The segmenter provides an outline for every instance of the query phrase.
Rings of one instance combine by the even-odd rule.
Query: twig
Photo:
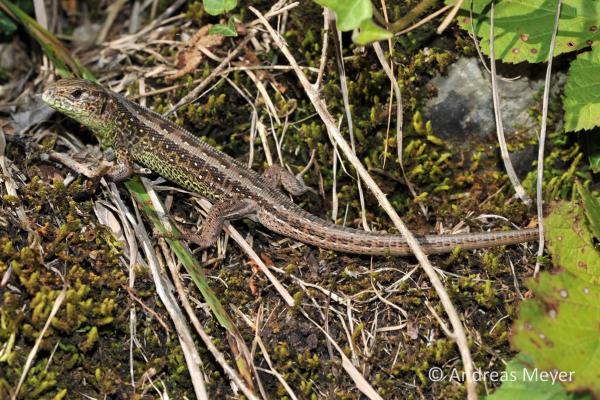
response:
[[[353,380],[359,390],[371,400],[384,400],[373,388],[364,377],[352,363],[345,354],[344,352],[331,336],[327,333],[323,327],[315,322],[301,307],[299,311],[316,327],[325,335],[327,339],[333,346],[338,353],[342,360],[342,366]]]
[[[337,218],[339,203],[337,192],[337,172],[338,168],[337,167],[338,161],[337,152],[335,144],[333,146],[332,156],[333,160],[332,165],[332,189],[331,212],[331,218],[334,223],[336,222]]]
[[[516,276],[514,264],[510,258],[508,258],[508,260],[513,278],[513,282],[515,289],[516,293],[517,293],[519,298],[521,301],[525,299],[520,289],[517,276]]]
[[[164,328],[167,333],[171,333],[171,330],[164,320],[160,317],[160,315],[146,305],[135,293],[133,288],[129,286],[127,286],[127,291],[131,298],[133,299],[141,305],[144,310],[150,314],[155,318],[156,318],[160,325]]]
[[[222,73],[222,72],[229,64],[245,47],[256,35],[258,31],[254,30],[247,34],[245,38],[240,42],[236,48],[229,53],[217,67],[213,69],[211,73],[197,86],[175,104],[171,108],[164,116],[167,116],[173,113],[183,106],[196,100],[200,93],[218,76]]]
[[[263,99],[267,109],[267,112],[272,115],[278,125],[281,125],[281,122],[279,118],[277,109],[274,104],[269,95],[266,88],[259,78],[257,77],[255,73],[249,70],[245,70],[246,73],[250,78],[256,86],[259,93]]]
[[[422,267],[428,276],[437,293],[454,329],[452,338],[456,341],[464,366],[466,377],[466,384],[469,400],[477,398],[476,385],[473,379],[473,365],[465,332],[457,312],[449,296],[436,272],[414,236],[408,229],[396,212],[387,198],[363,166],[339,131],[325,104],[298,65],[295,59],[283,42],[259,11],[250,6],[249,8],[261,21],[272,37],[274,42],[287,59],[294,69],[298,78],[310,100],[323,121],[329,133],[335,140],[340,148],[377,199],[382,207],[388,214],[396,227],[405,239]]]
[[[266,127],[261,120],[257,120],[256,125],[263,148],[264,153],[266,161],[269,166],[273,164],[273,157],[271,153],[267,136],[267,132]]]
[[[260,331],[259,316],[262,316],[263,312],[262,304],[261,304],[257,313],[257,321],[254,328],[255,330],[255,342],[261,350],[262,356],[269,366],[270,370],[259,368],[257,369],[268,373],[274,375],[276,378],[282,385],[291,398],[293,400],[298,400],[293,390],[286,381],[283,377],[274,367],[271,360],[267,349],[260,335]],[[252,328],[252,322],[244,319],[248,325]]]
[[[228,75],[232,72],[236,71],[257,70],[268,70],[285,71],[293,69],[288,66],[275,65],[265,66],[260,66],[238,66],[230,67],[223,71],[222,74],[224,76]],[[188,85],[188,83],[180,83],[169,86],[149,91],[143,94],[139,93],[135,95],[129,96],[130,99],[135,99],[154,96],[160,94],[171,92],[177,89],[184,87]],[[312,72],[318,73],[318,69],[312,67],[306,66],[302,68]],[[191,82],[191,84],[197,84],[203,81],[205,78],[200,79],[196,79]]]
[[[562,0],[558,0],[553,30],[549,50],[548,59],[548,63],[546,71],[544,90],[542,108],[542,121],[541,125],[538,152],[538,158],[536,192],[537,212],[539,236],[539,244],[534,272],[534,278],[539,273],[540,265],[540,258],[543,254],[544,248],[544,235],[543,212],[543,199],[542,195],[543,187],[544,151],[546,135],[549,98],[553,56],[558,28],[559,21],[561,10]]]
[[[506,142],[502,119],[501,104],[498,92],[496,68],[494,48],[494,2],[492,2],[490,13],[490,63],[491,71],[492,93],[498,141],[503,162],[508,176],[518,198],[527,205],[531,204],[531,200],[522,185],[515,171],[511,161]]]

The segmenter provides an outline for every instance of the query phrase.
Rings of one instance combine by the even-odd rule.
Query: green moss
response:
[[[80,392],[79,381],[90,382],[86,395],[96,398],[141,398],[141,391],[131,394],[129,365],[131,361],[136,381],[148,376],[160,377],[172,399],[193,396],[185,361],[169,318],[156,295],[150,274],[140,261],[132,267],[136,284],[129,296],[127,250],[95,219],[92,200],[101,196],[100,189],[90,195],[88,182],[82,179],[65,186],[61,178],[51,183],[33,175],[19,190],[19,197],[3,196],[4,207],[23,206],[41,240],[42,256],[27,240],[27,232],[14,225],[0,232],[0,277],[12,266],[11,285],[19,291],[3,291],[0,315],[0,398],[8,396],[64,282],[53,271],[60,270],[67,284],[67,297],[51,324],[21,395],[27,399],[68,398]],[[402,386],[405,398],[464,398],[464,388],[451,382],[431,383],[426,375],[431,366],[457,366],[458,354],[455,345],[445,337],[422,303],[427,300],[444,319],[444,311],[420,269],[404,279],[406,259],[355,257],[304,247],[271,246],[262,228],[236,222],[238,228],[254,235],[254,245],[286,273],[279,276],[294,298],[293,309],[283,306],[279,296],[262,274],[254,276],[243,255],[230,243],[225,259],[210,263],[211,285],[226,306],[232,304],[251,321],[259,324],[261,337],[278,372],[302,398],[318,398],[322,393],[338,399],[357,399],[355,383],[339,369],[339,359],[334,350],[332,359],[321,333],[298,312],[301,306],[358,364],[365,377],[384,398],[394,398]],[[393,39],[394,72],[402,89],[405,122],[402,151],[406,176],[417,190],[417,198],[411,196],[397,160],[398,145],[393,112],[388,132],[389,82],[372,51],[358,52],[350,45],[343,49],[353,121],[356,152],[408,225],[419,233],[431,233],[437,221],[448,229],[463,221],[475,231],[482,228],[470,218],[473,212],[502,215],[521,226],[528,224],[532,210],[510,199],[514,193],[501,169],[496,151],[486,143],[476,143],[465,153],[438,137],[430,122],[423,120],[420,111],[431,92],[425,83],[463,53],[472,54],[471,43],[451,32],[432,41],[433,25]],[[325,189],[324,197],[312,195],[295,199],[305,208],[322,217],[329,217],[332,184],[336,182],[339,205],[338,221],[354,227],[360,226],[360,205],[354,172],[346,161],[333,173],[334,152],[326,130],[292,73],[268,70],[258,73],[286,127],[273,124],[260,97],[255,104],[258,119],[268,128],[270,149],[274,151],[273,135],[280,139],[282,159],[297,173],[307,162],[314,148],[317,164],[304,177],[309,186]],[[472,336],[479,344],[471,347],[476,364],[502,370],[496,360],[510,354],[507,331],[517,306],[513,274],[505,259],[508,248],[472,252],[456,249],[449,256],[431,257],[435,265],[447,271],[445,283]],[[248,156],[251,106],[223,79],[199,100],[179,110],[172,119],[206,141],[245,162]],[[548,135],[551,148],[546,156],[545,183],[547,197],[570,197],[574,177],[588,179],[581,148],[559,132]],[[302,66],[320,67],[322,9],[310,2],[290,11],[284,36]],[[350,138],[334,55],[329,52],[320,93],[345,137]],[[152,108],[162,114],[212,72],[216,64],[210,60],[176,82],[182,85],[168,94],[148,98]],[[187,280],[183,280],[203,325],[228,360],[233,360],[228,339],[219,325],[204,312],[201,297]],[[209,389],[213,398],[231,398],[230,385],[203,347],[199,346]],[[175,39],[217,19],[204,15],[200,1],[189,2],[183,22],[168,35]],[[366,190],[367,219],[376,230],[396,231],[373,198]],[[171,212],[182,222],[198,218],[184,194],[176,193]],[[374,294],[374,289],[388,301],[406,310],[412,329],[376,330],[400,325],[404,320]],[[227,75],[236,85],[254,96],[256,86],[243,70]],[[267,52],[246,52],[250,63],[271,65],[278,55],[273,46]],[[286,391],[271,375],[263,374],[267,394],[285,398]],[[388,4],[390,18],[402,17],[418,0]],[[134,68],[157,66],[155,57],[130,58]],[[235,320],[248,345],[254,340],[255,330]],[[257,144],[253,166],[259,170],[265,165],[265,156]],[[173,60],[176,46],[157,46],[160,56]],[[314,287],[324,288],[352,301],[344,305]],[[39,160],[22,160],[22,156],[13,157],[24,172]],[[532,141],[521,136],[510,147],[519,150]],[[295,275],[313,286],[300,288],[290,276]],[[531,174],[523,182],[531,194],[535,183]],[[559,119],[559,110],[553,105],[550,128]],[[230,50],[233,40],[215,51],[219,56]],[[263,0],[252,3],[263,11],[272,4]],[[244,19],[248,3],[242,2],[236,11]],[[46,137],[43,145],[55,149],[56,138]],[[163,78],[147,78],[155,88],[164,84]],[[135,332],[130,332],[130,311],[135,311]],[[134,333],[137,340],[129,360],[129,343]],[[157,316],[169,324],[169,332],[158,322]],[[130,94],[139,91],[139,86],[131,83]],[[170,2],[159,1],[159,11]],[[419,202],[429,211],[423,216]],[[9,143],[8,152],[18,153]]]

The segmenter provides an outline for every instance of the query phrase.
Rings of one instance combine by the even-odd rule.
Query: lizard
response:
[[[292,196],[302,195],[308,188],[288,170],[280,166],[271,166],[261,175],[228,155],[216,149],[168,119],[96,83],[76,78],[67,78],[51,84],[43,91],[42,98],[48,105],[78,122],[93,132],[102,148],[113,148],[117,160],[104,174],[113,181],[122,181],[134,174],[134,163],[143,166],[188,190],[208,198],[213,204],[205,219],[200,232],[192,241],[202,249],[208,248],[215,243],[223,228],[225,222],[247,217],[252,218],[271,231],[320,248],[347,253],[377,256],[405,256],[413,254],[405,239],[400,235],[372,232],[340,226],[315,216],[297,205],[280,189],[281,185]],[[425,253],[432,254],[452,252],[457,246],[464,250],[514,244],[535,240],[538,234],[537,228],[528,229],[445,235],[422,235],[416,237]]]

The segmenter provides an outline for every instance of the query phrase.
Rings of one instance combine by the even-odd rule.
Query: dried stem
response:
[[[498,141],[500,148],[501,156],[508,176],[518,198],[529,206],[531,200],[522,185],[513,167],[508,150],[503,125],[501,111],[501,104],[498,92],[495,56],[494,49],[494,2],[492,2],[490,13],[490,63],[491,71],[492,93]]]
[[[308,96],[331,136],[377,199],[382,207],[388,214],[394,224],[406,240],[411,249],[432,283],[449,318],[454,331],[452,339],[456,341],[463,363],[466,375],[466,385],[469,399],[477,399],[476,385],[473,379],[473,365],[464,328],[453,304],[439,277],[414,236],[400,218],[385,195],[353,152],[350,146],[341,134],[325,104],[298,65],[295,59],[281,39],[260,12],[253,7],[248,8],[257,15],[271,36],[275,44],[285,56],[294,69],[299,80]]]
[[[543,199],[542,195],[543,187],[544,151],[546,135],[549,98],[553,56],[558,28],[559,21],[561,10],[562,0],[558,0],[553,30],[549,50],[548,59],[548,63],[546,71],[544,90],[542,108],[542,118],[539,141],[538,154],[536,192],[537,212],[539,236],[539,245],[537,254],[537,258],[534,270],[534,277],[539,273],[540,265],[540,258],[543,254],[544,248],[544,235],[543,212]]]

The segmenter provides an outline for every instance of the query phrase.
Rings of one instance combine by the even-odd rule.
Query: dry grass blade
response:
[[[17,186],[10,171],[9,160],[5,157],[6,142],[6,138],[4,134],[4,130],[0,127],[0,168],[2,172],[4,180],[4,185],[8,194],[18,199]],[[40,244],[40,237],[36,230],[32,228],[32,224],[27,215],[25,210],[21,204],[15,206],[15,212],[22,228],[27,230],[29,236],[28,238],[31,248],[35,250],[39,258],[42,259],[43,255],[43,250]],[[5,279],[8,279],[8,273]],[[1,288],[4,285],[0,285]]]
[[[539,245],[537,254],[537,258],[534,270],[534,277],[538,274],[540,267],[540,258],[543,254],[544,248],[543,202],[543,185],[544,153],[546,134],[550,88],[550,84],[552,68],[552,63],[562,3],[562,0],[558,0],[552,36],[549,48],[548,61],[546,72],[542,108],[542,119],[540,131],[538,150],[538,159],[537,174],[536,191],[537,209],[539,236]]]
[[[329,334],[302,309],[299,310],[304,316],[307,319],[325,335],[328,341],[336,350],[342,360],[342,367],[348,374],[354,382],[359,390],[370,400],[384,400],[374,389],[348,358],[342,349]]]
[[[108,7],[108,14],[105,19],[104,23],[96,39],[96,44],[100,44],[105,41],[110,29],[119,13],[125,4],[127,0],[117,0]]]
[[[43,339],[45,334],[49,327],[52,320],[56,315],[60,308],[60,307],[66,296],[67,290],[66,283],[63,288],[57,297],[54,302],[51,310],[44,326],[40,332],[38,337],[28,356],[18,383],[13,393],[12,392],[11,400],[17,400],[20,389],[24,381],[36,355],[40,345]]]
[[[251,360],[244,341],[232,318],[228,314],[216,295],[208,285],[208,281],[199,263],[193,256],[187,247],[177,240],[167,239],[170,247],[189,274],[213,313],[221,325],[232,338],[231,350],[236,356],[237,367],[249,386],[253,386],[252,377]],[[155,192],[148,188],[150,184],[144,179],[145,186],[136,179],[131,179],[126,184],[138,204],[156,229],[163,234],[178,235],[179,233],[174,226],[168,222],[164,209]]]
[[[282,385],[292,400],[298,400],[293,390],[281,374],[277,371],[275,369],[269,355],[268,350],[260,336],[260,327],[259,322],[260,318],[263,314],[263,309],[261,305],[257,314],[257,321],[255,324],[255,342],[260,349],[263,357],[270,369],[259,369],[276,377],[276,378]],[[252,328],[252,323],[248,320],[247,323]]]
[[[35,0],[33,1],[34,5],[34,10],[37,22],[45,29],[48,29],[48,17],[46,12],[46,8],[43,0]]]
[[[392,32],[396,32],[400,31],[404,29],[411,23],[428,9],[436,4],[438,2],[435,0],[421,0],[415,7],[408,11],[404,16],[393,23],[387,28]],[[386,20],[387,23],[387,17]]]
[[[202,328],[202,326],[188,300],[184,287],[181,283],[177,269],[170,255],[170,250],[167,246],[165,240],[161,239],[160,245],[167,264],[171,273],[172,278],[178,293],[181,302],[193,325],[204,344],[224,371],[235,384],[244,394],[248,399],[255,400],[259,399],[237,374],[234,369],[230,367],[222,353],[216,347],[213,343],[211,338]]]
[[[444,13],[449,9],[453,7],[452,5],[447,5],[429,15],[413,25],[396,33],[395,35],[402,35],[412,31],[423,25],[427,23],[433,19]]]
[[[138,240],[146,257],[158,295],[170,316],[174,324],[180,344],[192,382],[197,399],[205,400],[209,399],[204,380],[200,367],[201,361],[199,353],[194,343],[189,327],[181,310],[175,298],[172,293],[172,286],[160,269],[160,265],[142,221],[140,220],[138,215],[138,219],[135,229]]]
[[[511,161],[507,146],[502,119],[500,98],[498,92],[496,67],[494,48],[494,4],[492,1],[490,12],[490,64],[491,70],[492,92],[493,101],[497,135],[502,159],[508,176],[518,198],[526,204],[530,204],[531,200],[522,185],[515,171]]]
[[[397,148],[398,160],[402,174],[402,176],[412,196],[416,199],[418,195],[413,185],[406,175],[403,160],[403,111],[401,90],[395,78],[391,69],[387,63],[381,46],[376,42],[373,47],[384,71],[392,84],[393,93],[396,99],[396,126]],[[418,203],[423,215],[427,215],[427,211],[421,200]]]
[[[341,32],[336,27],[334,38],[336,58],[340,80],[340,86],[344,107],[345,115],[349,133],[351,147],[353,152],[356,153],[354,129],[352,114],[350,108],[349,94],[342,52],[342,45]],[[361,181],[360,176],[356,176],[356,182],[359,196],[359,200],[361,211],[361,218],[363,229],[369,231],[370,229],[366,217],[367,212],[365,205],[364,194]],[[329,16],[333,16],[332,12]]]
[[[245,47],[255,36],[257,32],[256,31],[252,31],[239,43],[237,47],[228,54],[217,67],[213,69],[211,73],[197,86],[182,98],[174,105],[171,108],[164,116],[167,116],[173,113],[182,107],[196,100],[196,99],[208,85],[226,69],[229,64]]]
[[[440,25],[437,30],[437,33],[440,34],[447,28],[454,18],[458,12],[464,0],[456,0],[456,2],[453,7],[449,14],[446,17]]]
[[[322,48],[320,60],[318,73],[315,85],[320,88],[322,86],[322,82],[326,65],[329,39],[330,23],[333,19],[333,14],[329,8],[323,8],[323,16],[324,20],[323,27],[323,33]]]
[[[271,36],[275,44],[285,56],[293,68],[306,93],[325,125],[327,130],[369,188],[405,239],[432,283],[449,318],[453,331],[452,339],[456,341],[462,359],[466,377],[466,386],[469,400],[477,398],[476,384],[473,378],[474,368],[464,328],[457,312],[439,277],[414,236],[400,218],[387,198],[352,151],[349,145],[340,133],[334,121],[325,104],[298,65],[295,59],[281,39],[260,12],[253,7],[248,8],[257,15]]]
[[[255,30],[251,30],[246,36],[221,62],[198,86],[193,89],[175,104],[170,109],[164,116],[167,116],[173,113],[183,106],[194,101],[199,95],[217,76],[221,75],[231,62],[246,46],[250,41],[254,39],[258,32]],[[278,1],[269,11],[267,14],[267,18],[277,15],[276,12],[281,10],[285,1]],[[288,9],[292,6],[295,6],[299,3],[294,3],[284,8]]]

